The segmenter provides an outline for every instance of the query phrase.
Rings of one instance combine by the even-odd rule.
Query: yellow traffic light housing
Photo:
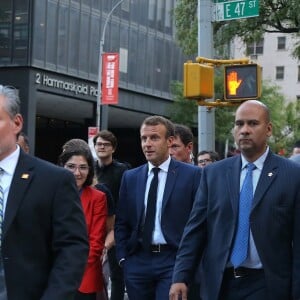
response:
[[[241,64],[237,65],[229,65],[224,67],[224,99],[232,101],[241,101],[260,98],[261,94],[261,75],[262,71],[260,66],[256,64]]]
[[[213,97],[214,93],[214,69],[212,66],[196,63],[188,62],[184,64],[184,98],[198,98],[209,99]]]

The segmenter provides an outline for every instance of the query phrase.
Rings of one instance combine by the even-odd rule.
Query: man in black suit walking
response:
[[[72,300],[81,280],[87,259],[88,245],[86,226],[73,174],[66,170],[39,159],[26,154],[17,144],[17,137],[22,128],[23,120],[19,110],[20,101],[15,89],[0,85],[0,223],[1,246],[0,265],[0,300]]]

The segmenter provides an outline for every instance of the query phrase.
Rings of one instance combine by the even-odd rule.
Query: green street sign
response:
[[[237,19],[245,18],[254,17],[259,15],[259,0],[249,0],[229,1],[221,2],[217,0],[215,0],[213,12],[213,20],[216,21],[223,21]]]

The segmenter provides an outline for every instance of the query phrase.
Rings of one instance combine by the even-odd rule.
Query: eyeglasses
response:
[[[80,165],[78,166],[74,164],[69,164],[71,163],[65,165],[66,170],[67,169],[74,173],[78,168],[79,173],[80,172],[81,173],[85,173],[89,171],[89,166],[87,165]]]
[[[201,164],[209,162],[213,162],[212,161],[211,159],[201,159],[203,160],[198,160],[198,163]]]
[[[100,143],[102,142],[97,142],[96,145],[97,147],[101,147],[104,146],[102,147],[107,148],[111,146],[113,145],[109,142],[108,142]]]

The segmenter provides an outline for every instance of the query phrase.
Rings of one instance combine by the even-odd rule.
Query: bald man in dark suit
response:
[[[237,110],[235,118],[234,133],[235,141],[242,154],[212,164],[204,168],[198,193],[178,251],[173,276],[173,283],[170,293],[170,300],[186,299],[188,284],[191,280],[196,265],[201,260],[200,292],[202,300],[290,300],[300,299],[300,166],[289,160],[274,154],[268,146],[267,141],[273,132],[268,108],[262,103],[252,99],[241,104]],[[245,201],[251,194],[251,199],[247,215],[245,211]],[[246,180],[247,189],[243,187]],[[248,188],[251,182],[252,189]]]

